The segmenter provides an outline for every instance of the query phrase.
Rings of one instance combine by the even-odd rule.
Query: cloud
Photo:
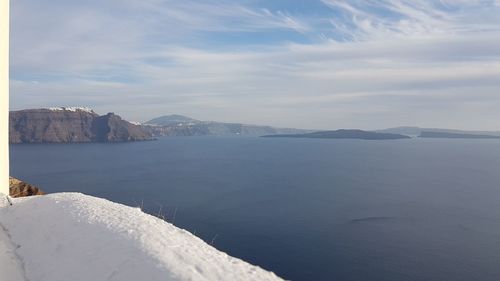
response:
[[[192,39],[204,32],[256,32],[264,30],[290,30],[296,32],[303,32],[307,30],[307,26],[283,11],[272,11],[265,9],[252,9],[232,2],[210,1],[158,1],[154,0],[134,1],[85,1],[81,2],[53,1],[49,4],[30,0],[20,0],[12,4],[12,22],[11,43],[14,75],[18,69],[50,72],[64,71],[71,75],[92,67],[116,63],[120,68],[119,63],[126,60],[132,60],[151,50],[156,50],[166,45],[175,44],[193,44]]]
[[[302,14],[281,9],[251,5],[247,2],[205,1],[116,0],[79,2],[57,1],[47,9],[36,1],[20,0],[12,3],[11,74],[11,108],[16,109],[28,107],[82,105],[94,107],[98,112],[114,111],[132,120],[143,120],[169,113],[182,113],[196,118],[321,129],[345,127],[372,128],[401,125],[444,126],[460,128],[494,129],[499,118],[500,58],[500,21],[493,15],[499,11],[494,1],[343,1],[323,0],[322,18],[318,20],[316,11]],[[266,36],[284,38],[280,41],[265,41]],[[254,39],[251,44],[241,43],[250,38]]]
[[[494,1],[467,1],[425,0],[419,1],[397,0],[365,1],[321,0],[325,4],[340,15],[330,20],[336,32],[346,40],[365,40],[416,37],[474,32],[485,30],[500,30],[500,19],[495,19],[497,12]]]

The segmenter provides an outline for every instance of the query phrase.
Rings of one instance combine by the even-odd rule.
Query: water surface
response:
[[[147,212],[160,216],[194,233],[221,250],[272,271],[285,278],[293,280],[379,280],[383,281],[500,280],[500,140],[472,140],[422,139],[383,141],[224,137],[177,137],[148,142],[113,144],[11,145],[11,174],[42,187],[45,192],[76,191],[143,208]]]

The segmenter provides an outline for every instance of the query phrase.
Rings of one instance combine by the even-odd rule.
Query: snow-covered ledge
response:
[[[8,145],[8,130],[9,82],[9,54],[8,50],[9,46],[9,0],[1,0],[0,3],[0,194],[8,195],[9,189],[8,180],[9,168]]]
[[[0,203],[0,228],[9,238],[15,250],[14,256],[19,257],[21,274],[26,280],[49,281],[62,281],[115,280],[126,281],[146,280],[150,281],[185,280],[212,280],[217,281],[260,280],[282,280],[276,275],[219,251],[192,234],[160,219],[144,213],[138,208],[134,208],[78,193],[58,193],[49,195],[15,198],[12,206],[8,206],[6,202]]]

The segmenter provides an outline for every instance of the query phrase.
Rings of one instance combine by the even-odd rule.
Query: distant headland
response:
[[[352,139],[375,140],[386,140],[405,139],[409,139],[410,137],[405,135],[389,133],[382,133],[367,131],[352,129],[349,130],[345,129],[339,129],[341,130],[327,131],[320,131],[311,133],[299,134],[290,134],[268,135],[263,137],[267,137],[306,138],[312,138],[335,139]]]
[[[119,116],[113,113],[109,113],[101,116],[97,114],[91,109],[83,107],[62,107],[58,108],[53,108],[31,109],[15,111],[10,111],[9,116],[9,142],[14,144],[23,143],[75,143],[98,142],[124,142],[150,140],[154,137],[141,127],[124,120]]]

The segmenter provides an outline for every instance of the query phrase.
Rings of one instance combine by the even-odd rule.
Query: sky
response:
[[[10,110],[59,106],[90,106],[98,113],[114,112],[131,121],[145,121],[162,115],[183,114],[196,119],[314,129],[356,128],[375,129],[404,125],[486,130],[500,130],[500,0],[364,0],[227,0],[49,0],[11,0],[10,67]]]

